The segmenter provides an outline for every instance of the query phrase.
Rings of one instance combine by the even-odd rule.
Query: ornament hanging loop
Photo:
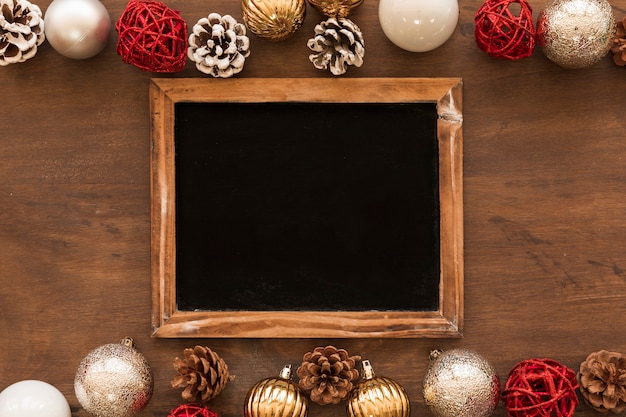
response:
[[[134,349],[135,347],[136,349],[136,345],[133,338],[131,337],[126,337],[120,340],[120,344]]]
[[[362,363],[362,378],[365,380],[369,380],[373,379],[375,375],[374,372],[373,368],[369,360],[363,360]]]

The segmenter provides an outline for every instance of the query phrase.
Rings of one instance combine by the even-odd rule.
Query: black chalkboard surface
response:
[[[413,311],[437,310],[439,298],[439,205],[437,111],[435,103],[182,103],[175,104],[176,257],[176,299],[179,310],[324,311],[404,310]]]
[[[462,79],[454,78],[319,78],[235,78],[222,80],[171,78],[152,78],[150,85],[151,136],[151,238],[152,332],[153,337],[353,338],[461,337],[463,324],[463,226]]]

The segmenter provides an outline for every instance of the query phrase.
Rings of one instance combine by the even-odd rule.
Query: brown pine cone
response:
[[[301,389],[309,394],[312,401],[322,405],[331,404],[336,404],[348,397],[353,386],[352,382],[359,378],[359,371],[355,369],[355,363],[362,358],[358,356],[349,356],[347,351],[330,345],[325,347],[317,347],[311,352],[307,352],[303,357],[303,362],[296,372],[299,379],[298,383]]]
[[[595,410],[602,413],[608,413],[609,411],[616,414],[620,413],[626,409],[626,356],[620,353],[603,350],[590,354],[580,366],[580,371],[578,376],[580,387],[580,391],[586,403]]]
[[[225,361],[209,348],[197,345],[193,348],[188,348],[184,349],[184,359],[175,358],[173,364],[178,373],[172,380],[171,384],[173,388],[184,388],[181,395],[183,399],[189,402],[207,402],[216,396],[225,386],[229,379],[229,370]]]
[[[626,66],[626,25],[625,27],[626,20],[626,16],[621,20],[616,23],[616,28],[610,50],[613,54],[614,63],[619,66]]]

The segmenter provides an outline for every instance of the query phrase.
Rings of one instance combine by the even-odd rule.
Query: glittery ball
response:
[[[148,404],[153,392],[153,376],[149,365],[144,356],[132,347],[122,344],[113,344],[101,345],[92,351],[81,361],[75,377],[74,386],[77,399],[85,410],[97,417],[127,417],[134,416]]]
[[[605,0],[553,0],[540,12],[537,23],[537,41],[545,56],[555,63],[565,68],[576,69],[590,66],[598,61],[608,53],[611,47],[616,27],[615,20],[611,5]]]
[[[435,351],[431,353],[431,363],[424,379],[423,393],[425,401],[433,414],[438,417],[486,417],[492,414],[499,401],[501,388],[500,379],[489,362],[480,355],[472,351],[464,349],[455,349],[447,351]]]

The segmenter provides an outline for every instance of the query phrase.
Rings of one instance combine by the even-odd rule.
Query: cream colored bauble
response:
[[[49,6],[45,13],[44,22],[46,39],[55,50],[62,55],[74,59],[85,59],[90,58],[100,53],[108,43],[112,23],[108,12],[103,4],[97,0],[54,0]]]
[[[39,380],[25,380],[15,383],[4,389],[0,394],[0,417],[71,417],[71,411],[68,403],[64,396],[57,388],[50,384]]]
[[[379,21],[384,33],[391,42],[403,49],[413,52],[425,52],[435,49],[443,44],[451,37],[457,26],[459,15],[459,9],[457,0],[380,0],[378,9]]]

